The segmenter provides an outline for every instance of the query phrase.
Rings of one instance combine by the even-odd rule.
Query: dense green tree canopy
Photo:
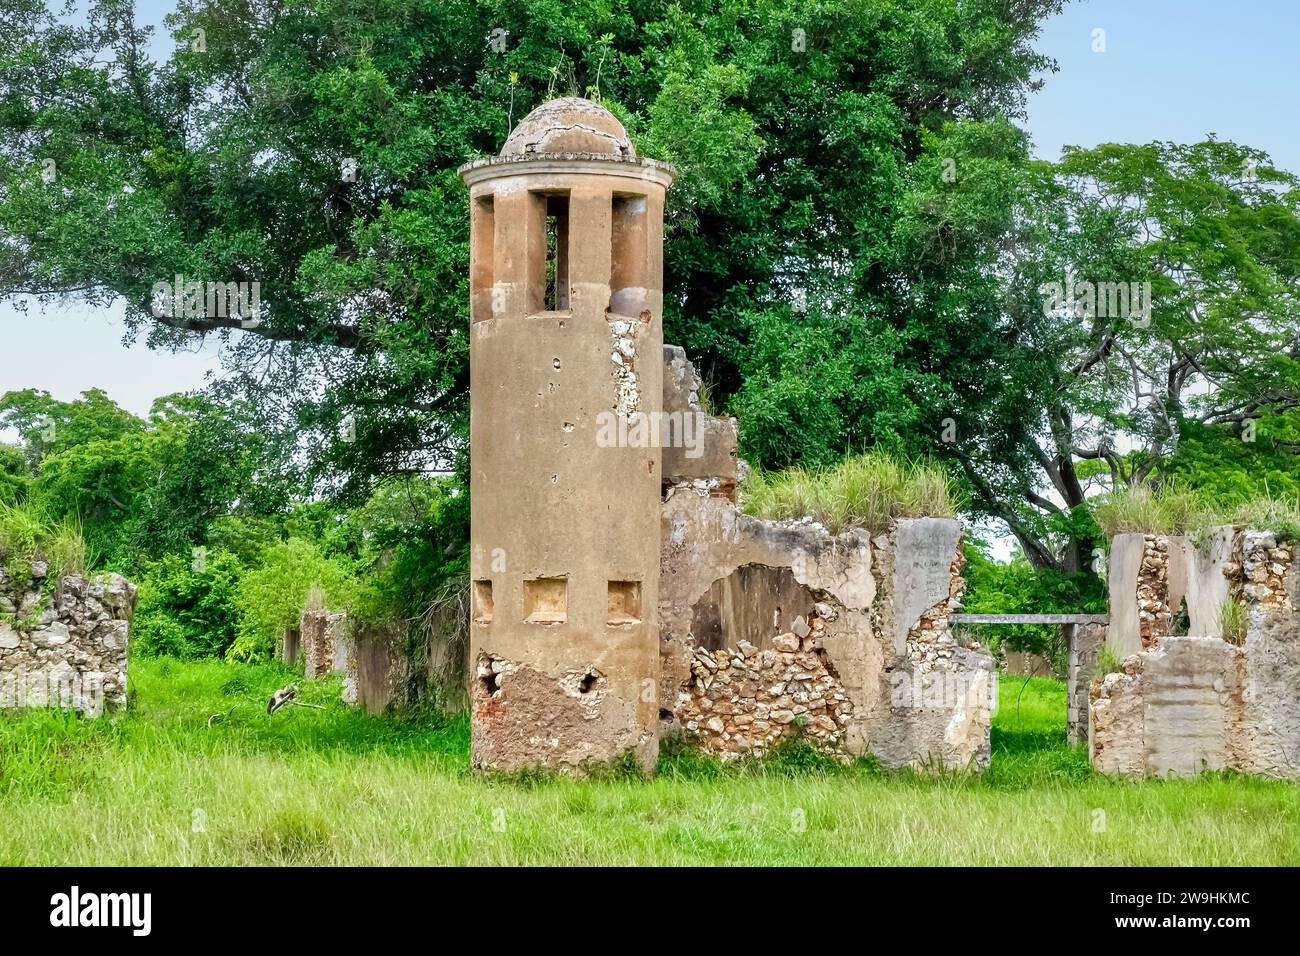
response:
[[[129,325],[155,346],[180,345],[203,333],[231,335],[229,393],[259,397],[267,427],[297,433],[325,466],[351,483],[445,463],[464,446],[467,219],[457,165],[498,149],[513,122],[551,94],[597,96],[621,117],[644,152],[675,162],[683,173],[671,206],[667,251],[666,331],[696,354],[722,399],[738,393],[738,410],[756,412],[747,443],[764,463],[829,459],[850,446],[882,439],[920,448],[916,421],[937,389],[930,370],[890,362],[896,350],[920,352],[933,288],[904,282],[916,269],[895,230],[932,132],[960,126],[942,145],[982,148],[980,127],[1020,113],[1036,74],[1050,65],[1030,47],[1040,21],[1061,2],[857,0],[832,4],[770,0],[611,4],[594,0],[481,3],[461,0],[219,0],[182,4],[171,25],[180,45],[166,64],[148,62],[127,0],[98,0],[88,27],[61,26],[38,0],[18,0],[0,54],[0,292],[125,299]],[[191,281],[259,281],[263,309],[256,329],[241,317],[154,316],[152,286],[178,275]],[[817,352],[845,355],[818,397],[796,384]]]

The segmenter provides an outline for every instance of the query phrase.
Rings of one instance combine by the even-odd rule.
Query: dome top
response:
[[[547,101],[523,118],[511,133],[501,151],[501,157],[532,155],[594,155],[626,160],[636,159],[635,151],[622,124],[606,109],[593,101],[577,97],[564,97]]]

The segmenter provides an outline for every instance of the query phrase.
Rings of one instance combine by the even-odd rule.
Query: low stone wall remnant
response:
[[[1122,671],[1094,678],[1090,693],[1089,749],[1095,768],[1109,774],[1187,776],[1207,770],[1229,770],[1300,779],[1300,576],[1294,570],[1294,550],[1271,532],[1220,527],[1184,548],[1166,546],[1166,554],[1185,554],[1182,571],[1190,625],[1208,633],[1157,636],[1145,650],[1125,658]],[[1225,601],[1240,602],[1245,635],[1220,634],[1219,609]],[[1166,598],[1169,616],[1176,615],[1173,596]],[[1159,609],[1153,609],[1152,620],[1161,620]]]
[[[0,566],[0,708],[62,707],[95,717],[127,706],[127,673],[130,623],[136,603],[136,587],[117,573],[91,578],[72,574],[54,582],[48,580],[49,566],[39,558],[31,562],[30,573],[19,574]]]

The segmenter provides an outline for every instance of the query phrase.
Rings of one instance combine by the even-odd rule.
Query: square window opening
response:
[[[616,581],[610,580],[608,584],[607,624],[616,626],[641,622],[641,585],[639,581]]]
[[[525,622],[547,625],[561,624],[567,620],[567,579],[559,577],[534,579],[525,581],[524,607],[525,613]]]

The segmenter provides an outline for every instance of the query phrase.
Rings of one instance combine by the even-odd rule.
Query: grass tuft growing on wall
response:
[[[1220,509],[1213,524],[1231,524],[1237,527],[1274,532],[1283,539],[1300,540],[1300,501],[1264,496],[1228,508]]]
[[[1237,596],[1231,596],[1220,604],[1218,615],[1218,623],[1221,637],[1225,641],[1240,647],[1244,644],[1248,628],[1248,614],[1245,604]]]
[[[85,573],[87,565],[87,554],[85,542],[79,527],[74,522],[51,520],[43,511],[30,504],[16,504],[0,502],[0,561],[10,573],[26,579],[31,575],[33,560],[42,559],[49,564],[48,577],[55,581],[64,575]]]
[[[1113,492],[1098,500],[1094,506],[1095,519],[1109,538],[1122,533],[1168,534],[1177,535],[1202,533],[1213,527],[1225,525],[1271,531],[1285,539],[1300,540],[1300,501],[1264,495],[1245,500],[1220,501],[1176,481],[1157,486],[1139,485]]]
[[[1099,650],[1095,664],[1094,673],[1099,677],[1112,673],[1120,673],[1123,669],[1123,659],[1119,652],[1110,644],[1106,644]]]
[[[924,516],[953,517],[959,508],[958,494],[950,477],[939,467],[926,462],[905,462],[878,451],[847,458],[830,469],[817,471],[796,467],[777,473],[754,472],[742,488],[741,503],[747,514],[770,520],[787,520],[810,516],[835,533],[858,526],[874,533],[885,529],[895,518]]]
[[[1181,484],[1171,482],[1156,488],[1143,484],[1115,491],[1098,501],[1094,508],[1096,520],[1108,537],[1124,533],[1167,534],[1182,534],[1202,525],[1211,506],[1203,495]]]

